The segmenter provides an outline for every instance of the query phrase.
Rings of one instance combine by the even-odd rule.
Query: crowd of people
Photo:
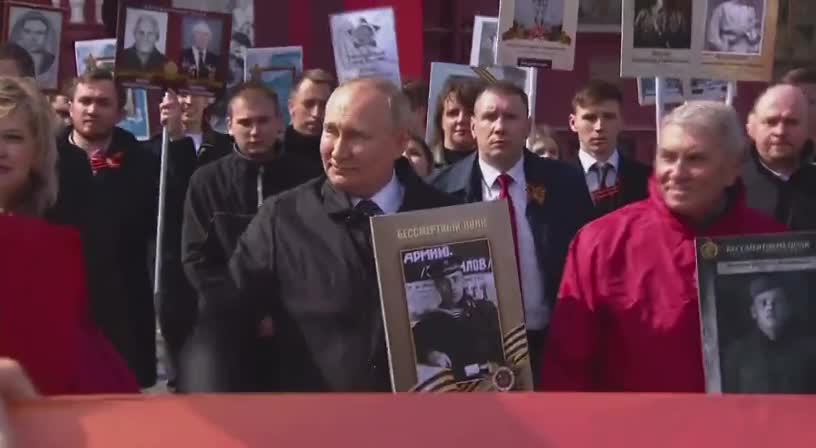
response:
[[[703,392],[704,384],[694,249],[695,237],[816,230],[816,168],[811,164],[816,125],[816,72],[797,69],[763,92],[744,123],[732,107],[716,102],[689,102],[671,111],[662,123],[653,166],[647,166],[622,150],[618,142],[624,119],[623,96],[615,85],[593,80],[575,94],[567,119],[579,142],[577,159],[568,162],[551,128],[530,122],[528,95],[510,82],[455,79],[445,84],[438,104],[427,105],[427,85],[415,81],[401,88],[381,79],[360,79],[337,86],[333,76],[320,68],[304,72],[287,101],[292,124],[285,125],[275,92],[252,80],[237,87],[228,101],[228,136],[210,129],[204,117],[208,99],[168,91],[159,107],[161,123],[170,135],[164,235],[156,235],[162,138],[141,142],[115,125],[121,120],[125,97],[112,72],[91,69],[50,101],[32,85],[33,62],[11,43],[0,47],[0,267],[0,357],[0,391],[7,400],[43,394],[136,393],[157,383],[156,322],[167,344],[171,389],[178,392],[336,392],[392,390],[369,223],[370,216],[485,201],[508,200],[536,390]],[[161,288],[154,296],[151,251],[158,237],[163,242]],[[423,141],[427,113],[432,114],[432,142]],[[529,196],[531,184],[547,194],[535,200]]]

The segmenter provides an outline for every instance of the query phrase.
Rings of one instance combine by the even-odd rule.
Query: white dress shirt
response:
[[[393,214],[397,212],[402,205],[404,193],[404,188],[397,178],[394,172],[389,182],[369,199],[377,205],[382,210],[384,214]],[[365,198],[352,197],[352,205],[355,206]]]
[[[203,134],[201,133],[187,133],[186,136],[190,137],[193,141],[197,156],[198,155],[200,154],[201,148],[203,141]]]
[[[600,182],[602,174],[602,165],[609,165],[613,168],[608,172],[606,180],[606,187],[610,187],[616,184],[618,171],[620,162],[620,157],[618,151],[614,150],[607,162],[602,162],[598,162],[596,158],[582,149],[577,153],[585,175],[585,178],[589,192],[592,193],[596,191],[600,188]],[[598,170],[590,170],[595,163],[599,163]]]
[[[528,203],[526,178],[524,171],[524,162],[523,157],[507,173],[513,180],[508,192],[512,199],[515,213],[516,231],[518,242],[518,257],[526,325],[528,330],[543,330],[549,322],[550,312],[545,295],[545,288],[533,234],[526,213]],[[497,179],[502,173],[480,159],[479,164],[483,179],[482,196],[484,201],[490,201],[499,199],[500,191],[500,185]]]

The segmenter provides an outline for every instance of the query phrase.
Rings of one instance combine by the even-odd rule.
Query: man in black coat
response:
[[[326,106],[329,97],[336,86],[336,80],[331,74],[321,69],[313,69],[305,72],[293,88],[288,103],[288,109],[292,124],[285,129],[284,143],[288,152],[298,154],[311,162],[322,171],[322,163],[319,149]]]
[[[574,168],[563,162],[540,158],[524,148],[524,143],[530,132],[527,95],[520,88],[505,82],[497,82],[487,86],[477,98],[471,128],[478,146],[478,151],[439,172],[429,180],[433,186],[469,203],[487,200],[508,199],[517,255],[534,378],[540,365],[540,355],[544,344],[546,332],[560,283],[568,247],[575,234],[593,215],[592,204],[581,176]]]
[[[749,206],[774,217],[794,231],[816,230],[816,166],[807,163],[805,151],[809,134],[807,126],[808,106],[806,97],[800,89],[791,85],[778,85],[768,89],[757,101],[748,119],[747,130],[754,144],[744,166],[743,177]]]
[[[370,241],[370,216],[453,205],[452,199],[424,184],[400,156],[408,138],[409,106],[397,87],[385,80],[359,79],[346,84],[333,93],[328,103],[321,150],[326,174],[273,198],[264,204],[239,241],[229,265],[239,293],[233,305],[239,313],[266,313],[272,320],[275,372],[261,388],[265,390],[294,391],[391,391],[389,370],[373,250]]]
[[[570,116],[570,128],[577,134],[580,146],[576,165],[585,179],[586,188],[592,197],[596,212],[595,217],[599,217],[631,203],[644,199],[648,196],[648,180],[651,174],[651,168],[637,161],[627,158],[617,148],[619,135],[622,125],[622,113],[623,95],[617,87],[604,81],[593,81],[577,92],[572,101],[573,112]]]
[[[148,262],[149,252],[156,228],[159,167],[158,160],[149,145],[139,143],[132,134],[115,126],[123,116],[124,92],[114,82],[113,73],[103,70],[94,70],[76,79],[70,89],[72,125],[56,138],[61,153],[79,154],[89,161],[93,176],[87,186],[84,171],[60,171],[62,185],[78,184],[87,197],[60,204],[60,198],[55,209],[71,216],[85,217],[77,224],[84,239],[92,239],[91,245],[104,252],[87,253],[86,257],[96,260],[89,270],[89,283],[91,287],[91,309],[97,323],[126,360],[144,388],[151,386],[156,382],[155,317]],[[186,151],[193,151],[192,145],[185,140],[171,144],[169,157],[171,165]],[[95,284],[104,284],[104,292],[95,293]],[[168,195],[178,194],[169,189]]]

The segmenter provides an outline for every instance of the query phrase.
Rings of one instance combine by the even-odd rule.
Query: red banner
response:
[[[716,397],[700,395],[464,394],[431,395],[314,395],[237,395],[223,396],[66,398],[19,406],[13,410],[13,423],[20,447],[86,447],[91,448],[202,447],[367,447],[412,448],[425,447],[511,448],[588,447],[664,448],[713,447],[816,447],[815,398],[744,396]]]

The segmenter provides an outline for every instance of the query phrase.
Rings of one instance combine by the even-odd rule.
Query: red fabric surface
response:
[[[15,216],[0,216],[0,356],[12,357],[22,364],[41,393],[45,395],[138,392],[138,385],[118,354],[90,321],[87,302],[86,277],[79,234],[71,228],[55,226],[30,218]]]
[[[699,233],[672,215],[661,198],[656,182],[653,178],[650,184],[650,198],[623,208],[589,224],[580,231],[571,245],[544,355],[541,386],[546,390],[657,392],[704,392],[704,380],[694,240],[698,237],[784,232],[786,227],[759,213],[746,207],[743,191],[730,211],[704,233]]]
[[[795,448],[816,446],[816,433],[812,428],[816,398],[788,397],[679,395],[675,396],[628,394],[453,394],[433,395],[281,395],[275,396],[253,395],[76,399],[58,399],[12,409],[12,416],[20,447],[102,448],[193,447],[199,448],[276,447],[365,447],[412,448],[422,447],[513,448],[605,448],[774,447]]]

